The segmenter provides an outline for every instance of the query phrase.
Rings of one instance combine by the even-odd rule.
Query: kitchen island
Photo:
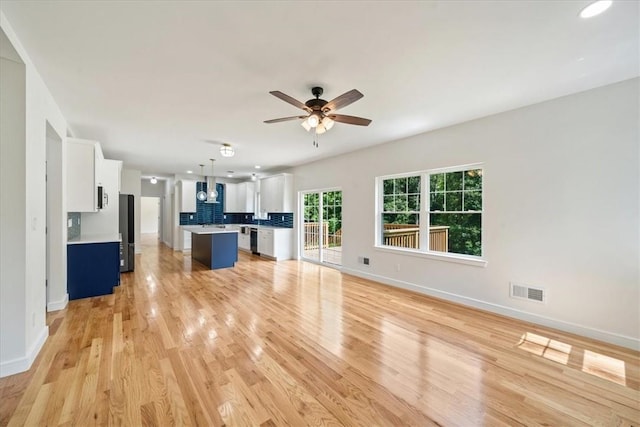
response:
[[[182,226],[183,230],[187,231],[192,233],[191,248],[191,255],[192,259],[201,263],[211,269],[216,269],[234,267],[235,263],[238,259],[238,230],[215,226]]]

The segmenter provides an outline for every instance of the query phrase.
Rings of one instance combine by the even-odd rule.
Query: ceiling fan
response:
[[[323,87],[314,87],[310,90],[315,99],[311,99],[303,103],[279,91],[272,91],[269,93],[280,99],[303,110],[309,114],[281,118],[263,121],[266,123],[276,123],[293,120],[304,119],[301,124],[308,132],[311,128],[315,128],[315,134],[321,134],[332,128],[335,122],[339,122],[353,125],[368,126],[372,120],[348,115],[335,114],[336,110],[347,106],[365,96],[356,89],[347,92],[330,101],[319,98],[323,93]]]

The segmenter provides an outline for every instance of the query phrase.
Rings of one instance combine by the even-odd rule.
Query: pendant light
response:
[[[205,191],[201,190],[199,190],[196,196],[199,201],[205,201],[207,198],[207,194]],[[201,174],[206,183],[206,178],[204,175],[203,169],[204,165],[202,164],[200,164],[201,172]]]
[[[214,165],[215,159],[210,159],[212,164],[211,169],[211,176],[207,180],[207,197],[205,203],[219,203],[217,200],[218,192],[217,194],[214,172]]]

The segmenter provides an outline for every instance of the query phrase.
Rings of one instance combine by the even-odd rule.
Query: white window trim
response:
[[[376,177],[376,208],[374,248],[378,251],[399,254],[404,254],[423,258],[483,267],[487,265],[484,227],[485,197],[484,179],[486,175],[486,169],[483,163],[472,163],[463,165],[419,171],[381,176]],[[382,245],[382,226],[381,213],[383,213],[383,180],[389,179],[420,175],[421,179],[421,196],[419,217],[420,221],[420,247],[428,247],[427,218],[430,213],[427,208],[429,195],[428,186],[429,176],[433,174],[462,171],[471,169],[482,169],[483,176],[482,201],[482,211],[466,211],[462,213],[482,213],[482,235],[481,239],[482,251],[482,256],[478,256],[449,253],[427,250],[420,250]]]

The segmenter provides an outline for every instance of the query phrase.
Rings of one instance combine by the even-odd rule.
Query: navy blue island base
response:
[[[238,233],[234,231],[231,232],[197,233],[192,231],[192,241],[191,258],[205,265],[211,269],[216,269],[234,267],[235,263],[238,259]]]

